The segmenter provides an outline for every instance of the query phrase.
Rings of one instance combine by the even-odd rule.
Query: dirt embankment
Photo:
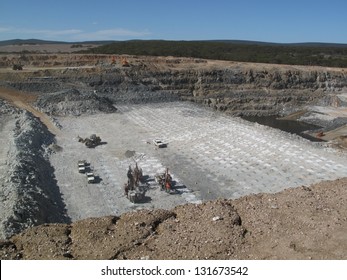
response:
[[[212,201],[198,205],[190,204],[179,206],[171,210],[144,210],[125,214],[119,217],[92,218],[79,221],[69,225],[59,224],[43,225],[28,229],[6,241],[0,243],[0,259],[347,259],[347,237],[345,233],[347,229],[347,178],[332,182],[326,182],[310,187],[302,187],[286,190],[276,194],[263,194],[253,195],[230,201],[226,200]]]
[[[20,91],[7,88],[4,88],[0,87],[0,99],[3,99],[9,102],[17,108],[25,110],[31,113],[38,118],[39,118],[42,123],[47,127],[49,131],[55,135],[60,132],[59,131],[54,124],[52,119],[51,119],[44,113],[34,107],[33,104],[36,100],[37,99],[37,95],[32,93],[20,92]]]

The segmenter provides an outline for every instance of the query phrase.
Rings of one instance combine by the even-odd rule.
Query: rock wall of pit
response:
[[[87,90],[96,91],[99,96],[107,97],[114,102],[130,102],[134,103],[170,101],[180,99],[202,103],[217,110],[224,111],[234,115],[263,115],[286,114],[305,105],[314,104],[330,93],[338,92],[347,88],[347,75],[342,69],[297,66],[223,62],[191,59],[177,58],[129,57],[130,67],[124,67],[110,64],[111,56],[80,55],[50,56],[41,55],[26,57],[29,66],[66,66],[66,69],[55,70],[49,68],[31,73],[9,73],[1,75],[4,84],[25,91],[49,93],[75,88],[83,92]],[[88,69],[81,67],[88,65]]]

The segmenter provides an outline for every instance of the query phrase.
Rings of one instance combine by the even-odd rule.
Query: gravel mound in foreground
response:
[[[263,194],[251,195],[234,200],[219,200],[206,202],[200,205],[190,204],[178,206],[172,210],[143,210],[124,214],[119,217],[113,216],[81,220],[71,224],[48,224],[31,228],[9,239],[0,242],[0,259],[7,259],[347,259],[347,237],[345,233],[347,229],[347,178],[324,182],[313,186],[288,189],[276,194]]]
[[[62,91],[51,93],[43,94],[37,99],[36,105],[41,111],[49,115],[63,116],[66,115],[76,115],[74,116],[85,114],[108,113],[112,113],[117,111],[117,110],[112,103],[108,98],[99,96],[93,92],[81,92],[76,89],[71,89],[69,90]]]

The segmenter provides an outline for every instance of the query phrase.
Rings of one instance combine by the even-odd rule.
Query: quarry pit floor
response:
[[[56,118],[62,127],[60,134],[56,135],[57,143],[63,149],[50,155],[50,160],[55,170],[55,176],[67,209],[68,214],[72,221],[90,217],[96,217],[108,215],[117,215],[137,209],[170,208],[180,204],[193,203],[219,198],[235,198],[256,193],[275,193],[287,188],[310,185],[321,181],[347,177],[347,159],[346,155],[321,143],[314,143],[294,135],[207,109],[192,103],[180,102],[132,105],[117,105],[118,112],[113,114],[102,114],[72,117],[62,117]],[[144,203],[132,204],[124,195],[123,186],[127,179],[126,173],[129,165],[134,166],[136,161],[147,179],[148,189]],[[168,167],[174,181],[175,194],[169,194],[161,190],[154,180],[156,174],[163,172]],[[98,183],[88,185],[86,175],[78,173],[77,160],[86,160],[99,178]],[[92,134],[97,134],[103,141],[102,145],[90,149],[77,141],[77,137],[88,137]],[[160,139],[169,145],[165,148],[154,147],[153,139]]]

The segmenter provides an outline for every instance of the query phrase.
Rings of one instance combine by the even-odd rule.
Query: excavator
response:
[[[111,63],[111,65],[116,65],[117,60],[120,60],[120,62],[123,68],[124,67],[130,67],[130,63],[128,61],[125,57],[120,58],[115,56],[112,56]]]
[[[116,56],[112,56],[111,65],[115,65],[116,64],[116,60],[117,60]]]
[[[84,143],[88,148],[94,148],[99,145],[101,144],[101,138],[95,134],[93,134],[88,138],[83,139],[82,137],[78,136],[78,142]]]
[[[130,65],[126,58],[124,56],[121,60],[122,67],[130,67]]]

